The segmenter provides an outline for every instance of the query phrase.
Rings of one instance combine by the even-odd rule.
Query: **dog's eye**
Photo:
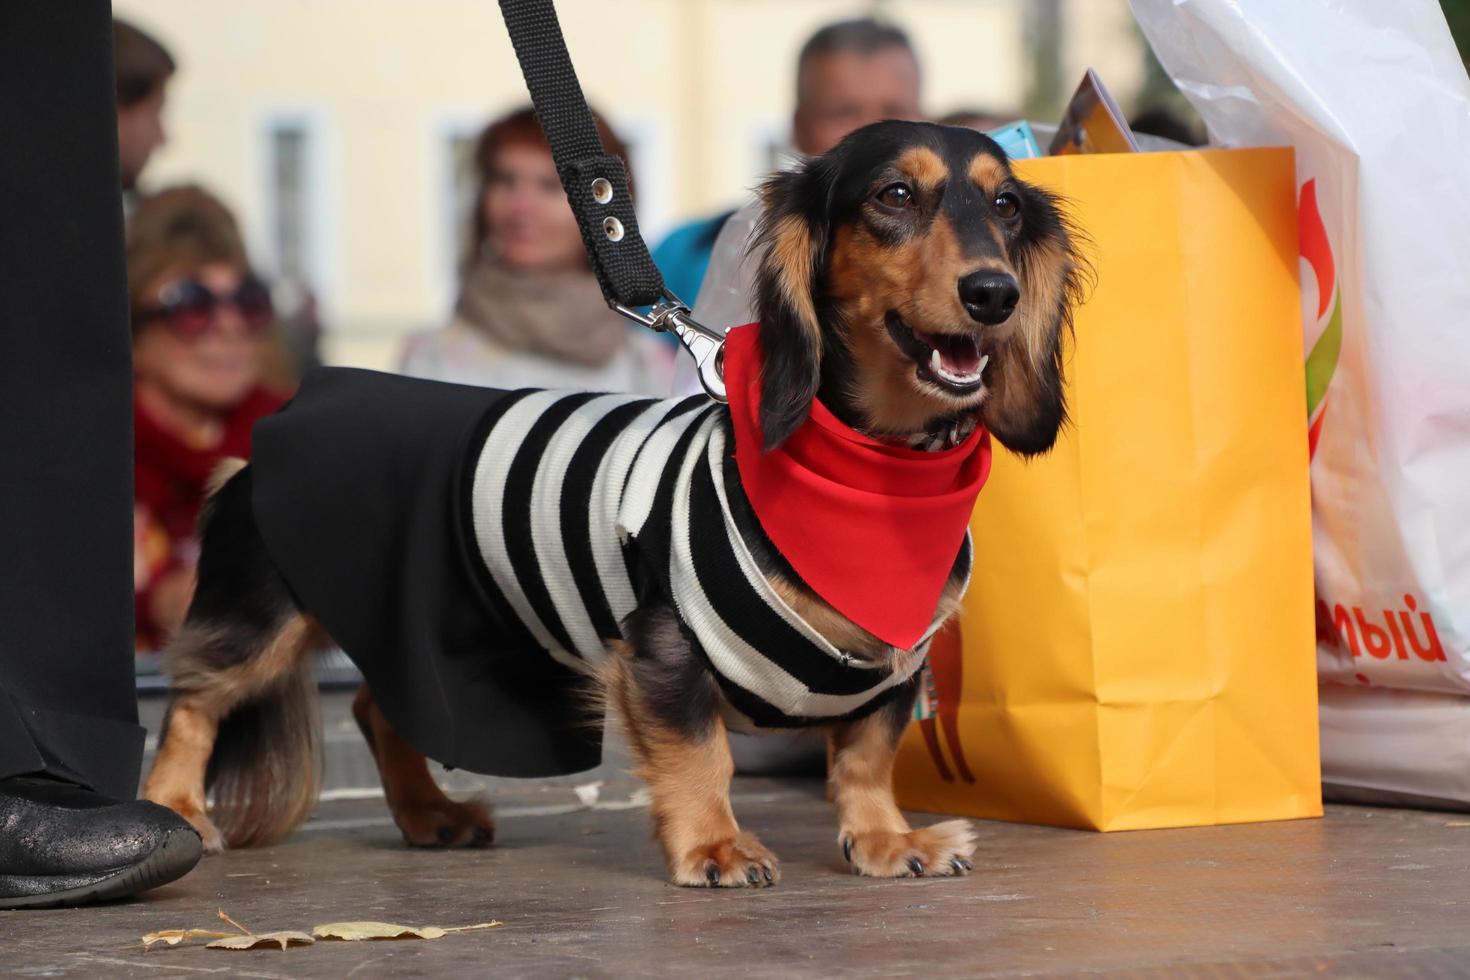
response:
[[[1007,192],[997,196],[993,203],[995,209],[1000,218],[1008,221],[1013,219],[1019,214],[1020,206],[1019,200],[1014,194]]]
[[[907,184],[896,182],[881,189],[876,196],[878,202],[890,208],[901,209],[912,206],[914,199],[913,191]]]

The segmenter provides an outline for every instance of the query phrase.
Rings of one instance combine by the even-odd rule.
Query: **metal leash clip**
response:
[[[721,403],[728,402],[723,375],[723,355],[724,333],[694,320],[690,308],[671,293],[667,293],[645,314],[619,303],[612,306],[617,312],[645,326],[660,332],[672,331],[695,360],[701,384],[712,399]]]

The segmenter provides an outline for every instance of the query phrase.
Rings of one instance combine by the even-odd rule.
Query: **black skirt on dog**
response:
[[[507,392],[349,370],[325,370],[309,377],[295,403],[256,427],[252,481],[255,516],[268,552],[296,597],[361,668],[392,726],[420,751],[449,765],[505,776],[557,775],[590,768],[600,761],[600,724],[581,692],[588,666],[597,666],[645,603],[668,603],[677,615],[682,637],[720,687],[724,721],[737,728],[787,729],[857,719],[908,690],[942,615],[913,649],[874,659],[838,649],[793,609],[766,578],[755,553],[771,554],[771,545],[749,510],[735,466],[728,412],[703,396],[656,400],[627,395],[525,389]],[[955,574],[968,577],[968,544],[955,560]]]
[[[589,710],[578,673],[546,656],[503,599],[483,588],[467,504],[483,422],[507,392],[345,369],[315,371],[288,408],[258,424],[253,435],[254,513],[269,554],[302,605],[319,621],[361,670],[388,722],[417,750],[452,767],[515,777],[561,775],[596,767],[601,758],[602,720]]]

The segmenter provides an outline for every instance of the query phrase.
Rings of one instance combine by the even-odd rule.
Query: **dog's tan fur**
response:
[[[374,757],[390,811],[406,842],[413,846],[430,847],[485,847],[494,842],[495,826],[489,804],[476,800],[458,802],[448,797],[433,779],[424,756],[409,745],[391,726],[372,698],[368,687],[364,684],[355,695],[352,707],[353,716]]]
[[[205,493],[207,497],[213,497],[229,480],[240,472],[248,465],[247,461],[238,457],[227,457],[217,464],[206,482]]]
[[[631,675],[630,660],[636,653],[628,643],[612,643],[611,654],[601,671],[608,704],[616,710],[638,763],[635,773],[649,785],[656,836],[660,842],[673,882],[684,885],[737,887],[773,885],[780,877],[779,861],[753,834],[739,830],[728,795],[733,769],[725,726],[719,719],[699,738],[676,732],[645,706]]]
[[[308,817],[319,791],[319,725],[310,725],[295,733],[300,740],[294,749],[308,778],[283,808],[269,805],[280,801],[242,800],[244,812],[230,814],[224,833],[205,812],[205,775],[221,722],[244,703],[271,693],[301,671],[310,672],[307,655],[326,646],[325,636],[313,619],[301,614],[292,618],[258,655],[238,665],[209,672],[174,672],[172,698],[158,755],[143,789],[144,797],[172,808],[198,829],[208,852],[276,840]],[[170,646],[170,659],[177,664],[191,663],[197,651],[220,641],[208,628],[187,623]]]
[[[813,356],[820,357],[822,343],[819,323],[812,297],[813,254],[816,247],[808,224],[794,217],[782,218],[777,224],[768,260],[781,270],[779,278],[788,300],[797,311],[812,348]]]
[[[843,317],[856,365],[855,396],[869,418],[882,419],[886,430],[899,435],[921,430],[927,421],[950,407],[945,395],[917,385],[911,363],[893,346],[884,323],[885,313],[892,308],[916,322],[944,322],[966,317],[952,286],[967,266],[949,224],[941,215],[928,235],[892,248],[883,244],[863,225],[844,226],[835,232],[831,261],[831,293]]]
[[[896,161],[896,167],[923,191],[932,191],[950,177],[949,169],[941,158],[930,147],[916,146],[903,152]]]
[[[1008,176],[1005,166],[997,159],[987,154],[978,154],[971,159],[967,175],[976,187],[990,195],[995,194]]]
[[[856,872],[877,876],[952,875],[966,872],[975,847],[974,836],[965,820],[950,821],[913,831],[897,807],[892,792],[892,773],[898,740],[897,734],[887,720],[871,715],[859,721],[835,726],[830,735],[832,764],[829,773],[830,795],[838,811],[839,843]]]
[[[170,707],[167,730],[143,789],[143,795],[151,801],[167,806],[189,821],[199,833],[207,851],[217,852],[224,848],[224,840],[207,815],[204,776],[214,747],[219,721],[218,715],[207,710],[203,700],[180,698]]]

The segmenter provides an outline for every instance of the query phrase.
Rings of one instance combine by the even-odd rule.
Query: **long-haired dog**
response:
[[[817,399],[844,424],[874,439],[917,446],[981,424],[1010,450],[1026,456],[1049,450],[1064,422],[1063,350],[1085,265],[1057,198],[1017,177],[996,143],[968,129],[886,121],[855,132],[831,152],[765,181],[758,278],[759,343],[764,352],[760,423],[766,448],[780,445],[802,426]],[[222,473],[203,522],[198,587],[186,621],[168,651],[172,690],[166,732],[144,793],[191,820],[212,850],[279,838],[305,819],[315,803],[320,764],[309,654],[333,643],[271,563],[252,512],[249,467]],[[625,622],[591,681],[619,716],[651,796],[656,830],[674,882],[687,885],[766,885],[778,878],[777,859],[735,820],[728,797],[732,770],[721,691],[679,627],[671,595],[649,593]],[[878,876],[949,875],[970,871],[975,840],[964,820],[912,830],[894,802],[890,783],[897,743],[913,711],[916,682],[907,682],[873,712],[827,725],[833,755],[829,776],[843,854],[855,872]],[[482,846],[492,841],[495,828],[484,805],[450,801],[433,782],[423,756],[391,727],[367,686],[354,702],[354,714],[376,758],[389,808],[408,843],[427,846]],[[768,549],[755,555],[762,575],[797,613],[835,647],[880,663],[901,653],[829,606]],[[956,570],[940,598],[939,616],[954,612],[965,582]]]

